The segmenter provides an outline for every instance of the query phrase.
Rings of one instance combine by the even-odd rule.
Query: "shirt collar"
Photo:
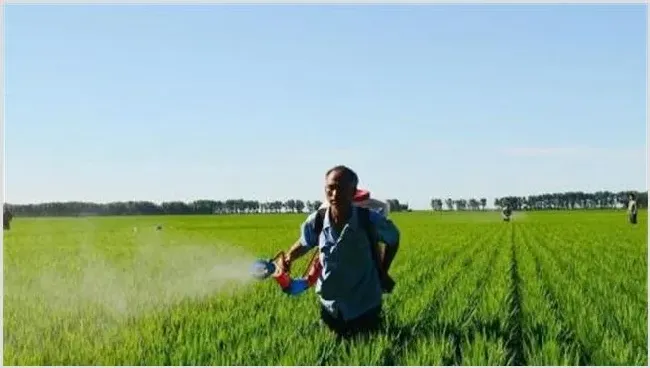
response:
[[[347,223],[348,226],[353,229],[357,229],[358,225],[357,206],[353,205],[352,207],[351,216]],[[328,206],[323,219],[323,229],[329,228],[332,226],[330,222],[330,207]]]

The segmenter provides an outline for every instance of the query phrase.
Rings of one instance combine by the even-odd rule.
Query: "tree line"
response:
[[[493,203],[495,208],[502,208],[508,205],[514,210],[562,210],[585,209],[612,209],[621,206],[627,206],[629,202],[629,194],[635,194],[638,208],[647,208],[648,200],[648,192],[628,191],[613,192],[607,191],[600,191],[592,193],[577,191],[579,192],[551,193],[523,196],[507,196],[500,198],[495,198]],[[474,199],[456,199],[448,198],[444,200],[439,198],[432,198],[430,204],[431,209],[435,211],[440,211],[444,210],[443,203],[447,211],[485,210],[487,203],[487,198]]]
[[[88,216],[114,216],[137,215],[181,215],[238,214],[273,213],[300,213],[316,211],[324,202],[318,200],[310,201],[305,201],[297,199],[291,199],[283,201],[277,201],[264,202],[240,199],[216,200],[203,199],[190,202],[174,201],[158,203],[147,201],[129,201],[105,203],[80,202],[76,201],[64,202],[53,202],[34,204],[17,205],[13,204],[5,204],[5,209],[18,217],[65,217]],[[399,199],[391,199],[386,201],[393,212],[409,211],[408,204],[400,203]]]
[[[163,202],[159,204],[148,201],[129,201],[105,203],[79,202],[55,202],[19,205],[5,203],[5,208],[18,217],[51,217],[149,215],[184,215],[282,213],[301,213],[314,211],[322,205],[322,200],[306,201],[297,199],[263,202],[252,200],[237,199],[217,200],[204,199],[190,202],[175,201]],[[635,193],[639,208],[647,208],[647,192],[627,191],[614,192],[601,191],[593,193],[579,192],[552,193],[524,196],[507,196],[494,199],[494,207],[501,208],[507,204],[514,210],[560,210],[583,209],[607,209],[628,205],[628,194]],[[487,198],[453,199],[432,198],[430,204],[433,211],[472,211],[485,210],[488,203]],[[396,199],[388,199],[387,202],[392,213],[410,211],[409,205]]]

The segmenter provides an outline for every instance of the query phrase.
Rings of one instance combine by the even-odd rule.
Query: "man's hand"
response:
[[[382,289],[383,293],[388,293],[390,294],[394,288],[395,284],[395,281],[386,272],[382,272],[380,276],[380,282]]]
[[[292,247],[286,252],[283,261],[283,266],[286,267],[287,272],[289,272],[292,262],[298,259],[307,253],[309,250],[308,248],[304,247],[300,244],[300,241],[296,241]]]
[[[286,253],[285,252],[284,256],[281,261],[282,261],[282,266],[284,270],[288,273],[290,273],[292,258],[291,260],[290,254]]]
[[[397,243],[392,246],[388,246],[384,247],[384,254],[382,259],[381,260],[381,270],[382,268],[384,274],[388,275],[388,272],[397,253],[399,249],[399,243]]]

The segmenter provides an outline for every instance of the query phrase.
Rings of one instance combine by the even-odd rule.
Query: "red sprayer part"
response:
[[[313,286],[316,282],[317,281],[322,269],[322,267],[318,259],[316,259],[316,261],[312,263],[312,267],[311,267],[307,276],[307,281],[308,287],[309,287]]]
[[[355,194],[353,200],[355,202],[359,202],[364,201],[370,198],[370,192],[367,190],[362,189],[358,189]]]
[[[291,283],[291,278],[289,274],[285,271],[282,271],[279,275],[275,276],[274,277],[274,278],[281,287],[283,289],[285,289],[289,287]]]
[[[280,252],[274,257],[273,262],[275,265],[275,271],[273,277],[283,290],[289,287],[291,283],[291,277],[289,272],[288,267],[284,260],[285,256],[284,252]]]

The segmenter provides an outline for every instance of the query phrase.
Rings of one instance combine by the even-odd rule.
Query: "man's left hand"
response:
[[[390,294],[393,290],[395,285],[395,281],[386,273],[383,273],[380,277],[380,281],[382,289],[383,292],[386,293]]]

